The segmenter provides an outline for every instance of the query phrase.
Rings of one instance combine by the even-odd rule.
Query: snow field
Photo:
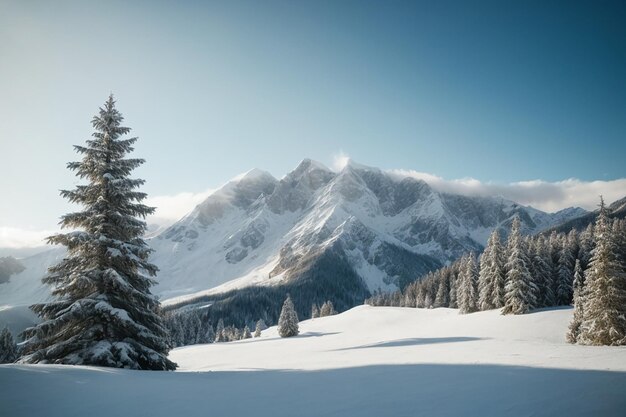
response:
[[[171,352],[170,358],[180,364],[178,372],[157,372],[71,366],[37,365],[0,365],[0,416],[168,416],[373,416],[453,416],[464,415],[499,416],[623,416],[626,404],[626,348],[573,346],[565,343],[564,336],[572,312],[571,308],[553,309],[520,316],[501,316],[497,310],[460,316],[452,309],[423,310],[419,309],[360,306],[336,316],[313,319],[300,323],[300,336],[284,339],[278,337],[276,327],[266,329],[260,338],[228,343],[182,347]]]

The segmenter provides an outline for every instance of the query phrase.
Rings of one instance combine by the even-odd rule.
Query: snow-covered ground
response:
[[[302,322],[300,337],[280,339],[274,327],[264,331],[261,338],[223,344],[189,346],[172,351],[171,356],[180,366],[177,372],[143,372],[87,367],[6,365],[0,367],[0,416],[6,416],[203,416],[431,416],[624,416],[626,408],[626,347],[574,347],[564,342],[564,336],[571,314],[570,308],[541,311],[521,316],[501,316],[497,310],[461,316],[451,309],[428,310],[361,306],[336,316]]]

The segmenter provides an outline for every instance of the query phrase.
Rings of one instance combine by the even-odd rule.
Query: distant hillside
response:
[[[0,284],[4,283],[9,282],[11,276],[18,273],[23,271],[25,268],[19,261],[11,256],[0,258]]]
[[[568,220],[559,225],[548,229],[541,233],[545,234],[549,234],[553,231],[566,233],[572,230],[580,231],[586,228],[590,224],[594,223],[598,215],[598,210],[590,212],[579,217]],[[626,197],[625,197],[610,204],[608,208],[610,218],[617,218],[621,219],[626,218]]]

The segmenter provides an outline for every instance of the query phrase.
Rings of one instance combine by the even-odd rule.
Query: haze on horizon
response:
[[[185,213],[228,179],[257,166],[280,178],[306,156],[337,168],[348,155],[361,163],[424,178],[441,187],[463,193],[497,193],[551,212],[574,204],[593,210],[599,193],[610,201],[626,195],[626,78],[626,5],[621,2],[573,2],[514,6],[497,2],[389,2],[383,7],[377,2],[242,2],[169,4],[162,2],[4,2],[0,3],[0,133],[3,203],[0,207],[0,246],[29,246],[56,227],[59,216],[72,209],[58,194],[58,190],[70,188],[78,181],[64,166],[77,158],[71,145],[82,144],[92,133],[89,121],[112,91],[133,135],[140,136],[135,155],[148,161],[136,174],[148,181],[144,189],[167,221]]]

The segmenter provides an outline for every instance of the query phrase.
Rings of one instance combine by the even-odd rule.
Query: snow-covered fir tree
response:
[[[530,249],[531,267],[533,276],[533,280],[538,287],[539,295],[537,302],[537,307],[543,307],[554,306],[556,303],[555,295],[553,291],[554,284],[552,278],[552,270],[551,261],[546,240],[542,238],[534,239],[533,245]]]
[[[557,235],[556,231],[553,231],[550,236],[547,243],[549,256],[546,260],[551,269],[551,278],[552,292],[554,295],[554,306],[557,301],[558,285],[560,280],[559,275],[559,259],[561,254],[562,242],[561,244],[562,236]]]
[[[506,270],[505,303],[502,309],[502,314],[523,314],[536,307],[538,290],[532,278],[528,267],[529,263],[526,246],[520,230],[520,221],[517,215],[513,221],[510,235],[507,244],[508,261],[506,265]]]
[[[576,343],[578,339],[580,331],[580,327],[583,321],[584,314],[585,294],[586,289],[584,273],[582,269],[580,260],[578,258],[575,263],[573,298],[574,306],[574,310],[573,317],[568,329],[566,337],[568,342],[572,343]]]
[[[441,270],[438,282],[438,287],[437,292],[435,298],[434,307],[447,307],[449,304],[449,276],[445,272],[445,270]]]
[[[261,332],[267,328],[267,326],[264,321],[263,319],[259,319],[256,323],[254,337],[259,337],[261,336]]]
[[[299,331],[299,325],[298,327],[299,320],[292,301],[288,295],[282,307],[278,323],[278,332],[281,337],[290,337],[298,335]]]
[[[622,238],[615,234],[603,200],[601,200],[600,210],[594,230],[595,240],[595,247],[588,268],[585,272],[586,280],[586,285],[583,321],[580,327],[580,334],[578,339],[579,343],[594,345],[626,345],[626,265],[623,256],[623,248],[619,248],[619,243]]]
[[[450,280],[449,306],[451,308],[458,308],[458,280],[455,275],[453,271],[449,268]]]
[[[324,317],[329,316],[336,314],[333,303],[329,300],[324,303],[320,309],[320,317]]]
[[[252,335],[248,326],[246,325],[243,330],[242,335],[242,339],[248,339],[252,337]]]
[[[589,264],[594,246],[594,226],[591,222],[584,231],[580,234],[579,239],[579,243],[580,251],[579,258],[581,262],[581,267],[583,271],[587,269]]]
[[[9,329],[5,327],[0,333],[0,364],[13,363],[18,359],[18,349],[15,341]]]
[[[503,259],[503,250],[498,230],[496,229],[490,236],[486,248],[480,258],[479,282],[478,287],[479,299],[478,306],[480,310],[487,310],[502,307],[504,300],[504,291],[505,275]]]
[[[151,250],[142,238],[146,230],[145,216],[154,212],[154,208],[141,204],[147,195],[137,190],[145,181],[129,177],[131,172],[143,163],[143,159],[127,158],[137,138],[123,138],[131,129],[122,126],[123,117],[115,107],[115,100],[111,96],[92,121],[95,132],[85,146],[75,146],[76,151],[83,156],[81,161],[69,163],[67,167],[88,183],[60,193],[69,201],[83,206],[83,210],[62,216],[61,227],[77,230],[48,238],[48,243],[64,245],[67,249],[67,256],[59,263],[51,267],[42,281],[52,287],[53,301],[30,307],[43,319],[40,324],[26,330],[22,362],[91,365],[153,370],[173,370],[177,366],[166,357],[169,350],[167,331],[159,314],[160,306],[158,299],[150,292],[158,268],[147,260]]]
[[[224,321],[220,318],[217,325],[215,332],[215,342],[223,342],[227,341],[227,339],[225,333]]]
[[[570,305],[572,301],[573,290],[574,270],[575,261],[572,244],[568,239],[563,239],[558,262],[558,269],[556,291],[556,305]]]
[[[478,311],[478,302],[477,287],[478,273],[475,258],[473,254],[465,257],[464,267],[459,277],[458,298],[457,302],[459,307],[459,314],[465,314]]]
[[[311,314],[311,318],[317,318],[320,316],[320,312],[318,307],[316,303],[315,302],[312,306]]]

